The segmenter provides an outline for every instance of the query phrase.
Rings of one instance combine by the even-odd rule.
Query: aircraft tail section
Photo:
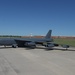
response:
[[[51,38],[51,36],[52,30],[49,30],[45,37],[47,39]]]

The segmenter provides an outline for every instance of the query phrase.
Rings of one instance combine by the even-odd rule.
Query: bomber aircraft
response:
[[[45,37],[43,38],[0,38],[0,45],[8,46],[12,46],[13,48],[20,47],[27,47],[36,48],[36,45],[39,44],[48,48],[55,47],[56,46],[60,46],[57,44],[53,43],[53,39],[51,38],[51,34],[52,30],[49,30]],[[66,45],[62,47],[67,48],[70,46]]]

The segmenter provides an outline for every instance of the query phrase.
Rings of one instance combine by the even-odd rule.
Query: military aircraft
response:
[[[0,38],[0,45],[8,46],[12,46],[13,48],[20,47],[27,47],[36,48],[36,45],[39,44],[43,46],[47,47],[51,48],[49,47],[60,46],[57,44],[53,43],[53,39],[51,38],[51,34],[52,30],[49,30],[45,37],[43,38]],[[63,46],[66,47],[68,46]]]

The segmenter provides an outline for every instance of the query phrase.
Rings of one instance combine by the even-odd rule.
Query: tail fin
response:
[[[51,36],[52,30],[49,30],[45,37],[46,38],[48,39],[52,37]]]

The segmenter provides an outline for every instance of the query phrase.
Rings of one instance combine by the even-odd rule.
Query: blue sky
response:
[[[34,35],[45,35],[49,29],[52,29],[52,35],[63,36],[75,36],[75,0],[0,0],[0,35],[30,35],[31,32]]]

